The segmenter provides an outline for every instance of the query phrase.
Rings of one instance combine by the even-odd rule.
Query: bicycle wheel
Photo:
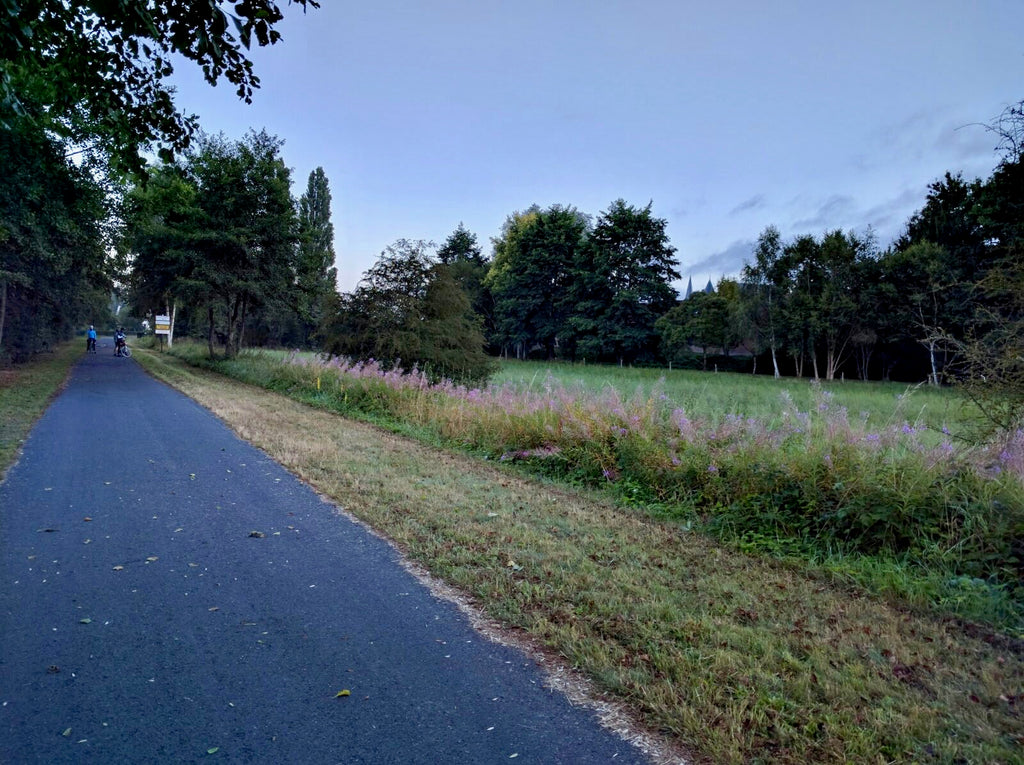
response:
[[[126,344],[122,349],[122,356],[130,358],[132,354],[130,349]]]

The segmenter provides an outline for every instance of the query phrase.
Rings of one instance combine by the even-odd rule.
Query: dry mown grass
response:
[[[649,727],[665,732],[703,758],[718,762],[1020,762],[1024,754],[1022,646],[1004,638],[969,633],[959,624],[905,613],[874,600],[839,590],[790,569],[721,549],[703,537],[635,515],[586,494],[554,488],[462,456],[445,453],[212,374],[182,367],[180,361],[147,354],[145,365],[213,411],[232,428],[389,538],[432,573],[469,594],[489,616],[524,631],[590,677],[601,690],[629,704]]]

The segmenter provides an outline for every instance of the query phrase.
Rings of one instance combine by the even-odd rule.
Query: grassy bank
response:
[[[82,343],[75,341],[59,345],[55,351],[39,354],[31,362],[0,369],[0,476],[1,478],[16,458],[19,449],[30,429],[67,377],[70,367],[82,354]]]
[[[151,370],[210,408],[233,428],[392,539],[431,572],[467,592],[492,617],[520,630],[588,675],[602,691],[630,705],[646,724],[692,749],[697,759],[718,762],[1018,762],[1024,735],[1019,709],[1023,667],[1020,643],[948,620],[910,612],[828,583],[790,566],[738,553],[678,524],[618,506],[590,491],[558,488],[472,457],[441,451],[182,363],[164,354],[136,355]],[[322,390],[297,388],[292,392],[324,404]]]
[[[906,604],[983,622],[1019,636],[1024,629],[1021,549],[1024,531],[1024,434],[1017,433],[1013,442],[971,446],[955,441],[948,428],[909,419],[903,410],[917,396],[876,389],[849,388],[871,407],[852,414],[840,397],[848,394],[803,383],[796,392],[806,403],[798,406],[793,391],[773,388],[755,404],[759,417],[682,408],[677,398],[688,394],[679,383],[671,395],[659,384],[624,396],[616,386],[563,386],[550,379],[525,385],[521,380],[480,390],[428,384],[422,377],[378,370],[374,365],[323,364],[310,357],[246,354],[230,361],[208,362],[199,348],[177,349],[194,364],[205,364],[234,377],[439,444],[459,448],[579,486],[598,487],[637,511],[702,531],[745,552],[771,555]],[[766,381],[731,375],[704,375],[697,378],[705,403],[714,395],[729,400],[746,385],[764,386]],[[707,392],[722,385],[727,393]]]

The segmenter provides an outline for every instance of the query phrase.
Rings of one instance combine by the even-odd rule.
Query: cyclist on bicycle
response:
[[[96,344],[97,334],[93,325],[90,325],[87,334],[87,352],[96,353]]]
[[[126,345],[126,336],[123,327],[118,327],[114,337],[115,343],[115,356],[121,356]]]

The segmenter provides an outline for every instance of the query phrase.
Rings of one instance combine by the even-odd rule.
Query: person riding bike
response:
[[[97,334],[93,325],[90,325],[87,334],[87,352],[96,353],[96,346]]]
[[[115,343],[115,355],[119,356],[123,355],[123,351],[126,346],[126,335],[123,327],[119,327],[116,332],[114,337]]]

